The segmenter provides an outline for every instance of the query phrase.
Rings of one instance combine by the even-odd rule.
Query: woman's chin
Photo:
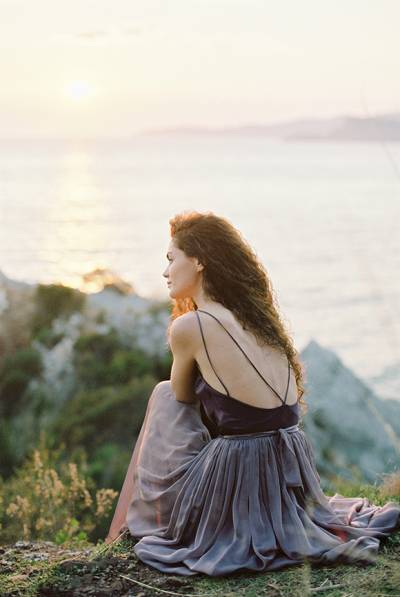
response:
[[[180,292],[173,288],[169,287],[169,297],[174,299],[177,300],[182,299],[182,300],[186,298],[186,293],[184,293]]]

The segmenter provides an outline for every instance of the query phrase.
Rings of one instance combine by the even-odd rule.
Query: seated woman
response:
[[[127,531],[138,540],[133,549],[141,561],[163,572],[186,575],[224,575],[242,569],[258,571],[274,570],[308,561],[318,563],[373,562],[382,539],[400,525],[400,507],[392,501],[381,507],[371,504],[364,498],[328,497],[322,491],[310,441],[301,428],[301,418],[305,410],[302,364],[279,315],[267,273],[238,231],[225,219],[210,213],[190,212],[171,219],[171,238],[167,255],[169,264],[163,275],[167,278],[174,304],[168,336],[173,356],[171,379],[157,384],[150,397],[142,427],[135,446],[106,542],[112,541]]]

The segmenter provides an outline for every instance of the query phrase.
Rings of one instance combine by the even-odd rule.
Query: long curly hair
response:
[[[234,313],[245,329],[252,331],[257,340],[277,348],[282,354],[286,354],[294,370],[298,392],[298,400],[304,413],[308,407],[302,396],[306,392],[303,383],[305,372],[292,339],[287,331],[278,311],[278,304],[272,284],[266,270],[249,244],[238,230],[225,217],[220,217],[209,211],[202,213],[195,211],[184,211],[169,220],[171,237],[178,248],[184,251],[188,257],[196,257],[203,266],[203,290],[210,299],[218,302]],[[167,338],[173,320],[186,312],[198,309],[193,300],[189,297],[182,299],[173,299],[170,322],[167,331]]]

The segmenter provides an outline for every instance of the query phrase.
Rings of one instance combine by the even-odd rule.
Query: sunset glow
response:
[[[253,124],[267,125],[294,119],[327,118],[342,116],[366,117],[368,113],[397,113],[400,100],[400,87],[394,74],[399,70],[400,42],[396,25],[400,19],[400,3],[395,1],[362,3],[358,0],[342,0],[331,4],[310,0],[305,3],[260,1],[249,3],[244,0],[211,3],[192,0],[168,3],[168,10],[161,10],[159,1],[152,0],[142,3],[120,0],[116,12],[108,1],[86,2],[71,0],[67,3],[41,0],[39,10],[34,2],[16,0],[2,2],[2,19],[0,25],[0,71],[2,75],[2,91],[0,95],[0,131],[3,138],[73,137],[77,138],[122,137],[146,130],[182,127],[224,127]]]
[[[66,93],[68,97],[74,101],[78,102],[90,98],[93,94],[93,90],[90,84],[86,81],[80,80],[76,80],[67,85],[66,89]]]

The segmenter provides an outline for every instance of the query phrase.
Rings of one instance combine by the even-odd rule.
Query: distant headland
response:
[[[183,126],[143,130],[137,134],[146,136],[151,135],[201,135],[242,136],[255,136],[288,141],[338,141],[343,142],[356,141],[380,142],[385,141],[400,142],[400,113],[387,113],[374,116],[358,117],[344,115],[332,118],[320,118],[298,119],[283,121],[271,124],[249,124],[245,125],[212,127],[208,126]]]

